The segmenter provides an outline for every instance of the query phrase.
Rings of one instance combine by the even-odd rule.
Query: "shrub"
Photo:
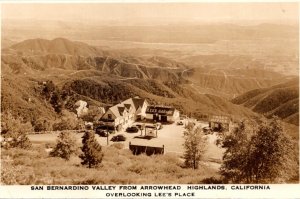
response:
[[[122,143],[113,143],[111,146],[117,149],[123,149],[124,148],[124,144]]]
[[[58,137],[57,143],[54,149],[50,152],[50,156],[56,157],[60,157],[64,159],[69,160],[71,156],[71,155],[76,153],[78,149],[78,147],[76,143],[76,139],[74,135],[73,135],[69,132],[61,132]]]
[[[32,144],[27,136],[23,134],[24,135],[20,135],[17,139],[13,138],[13,141],[11,145],[12,147],[16,147],[24,149],[28,149],[31,148]]]
[[[52,129],[52,124],[44,118],[42,118],[38,119],[37,121],[35,121],[33,125],[34,125],[34,131],[36,132],[47,131],[51,131]]]
[[[1,178],[1,184],[8,185],[14,185],[18,184],[16,179],[18,174],[21,171],[20,166],[16,166],[6,163],[8,162],[2,159]]]
[[[201,181],[201,183],[206,184],[223,184],[224,183],[223,180],[215,177],[208,177],[210,178],[206,178]]]

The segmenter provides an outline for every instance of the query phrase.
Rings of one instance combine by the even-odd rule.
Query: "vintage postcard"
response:
[[[0,197],[55,198],[67,197],[120,198],[173,198],[272,197],[299,197],[299,12],[298,3],[272,2],[256,2],[146,1],[77,1],[19,2],[1,2],[1,193]]]

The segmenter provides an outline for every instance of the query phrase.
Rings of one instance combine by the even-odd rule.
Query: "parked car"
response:
[[[178,121],[177,124],[178,125],[183,125],[183,122],[182,121]]]
[[[102,137],[107,137],[108,135],[107,131],[106,131],[102,129],[98,129],[100,128],[96,129],[96,132],[95,133]]]
[[[154,136],[148,135],[147,135],[143,137],[144,139],[151,140],[153,137]]]
[[[203,127],[202,130],[203,128],[203,132],[205,135],[210,134],[214,131],[209,127]]]
[[[120,134],[119,135],[113,136],[111,139],[111,141],[115,142],[124,141],[126,140],[126,137],[124,135]]]
[[[138,127],[134,126],[130,127],[129,126],[126,130],[126,132],[131,133],[137,133],[139,131]]]

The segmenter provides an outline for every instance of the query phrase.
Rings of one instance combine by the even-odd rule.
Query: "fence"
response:
[[[83,129],[81,130],[63,130],[51,131],[47,131],[33,132],[29,132],[26,134],[56,134],[62,132],[78,133],[82,133],[86,131],[95,131],[93,130],[89,130]]]

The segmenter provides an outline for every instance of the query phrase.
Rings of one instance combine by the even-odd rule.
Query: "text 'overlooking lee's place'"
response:
[[[1,185],[32,185],[33,190],[38,191],[39,187],[53,191],[66,187],[80,187],[105,191],[118,185],[139,185],[190,184],[186,193],[179,190],[161,192],[162,197],[192,197],[197,192],[211,189],[226,190],[270,189],[266,184],[280,183],[299,183],[299,75],[298,56],[299,32],[297,3],[212,3],[140,3],[50,4],[2,4],[1,46]],[[221,184],[256,184],[244,186],[226,186]],[[107,190],[102,190],[104,184],[109,184]]]

